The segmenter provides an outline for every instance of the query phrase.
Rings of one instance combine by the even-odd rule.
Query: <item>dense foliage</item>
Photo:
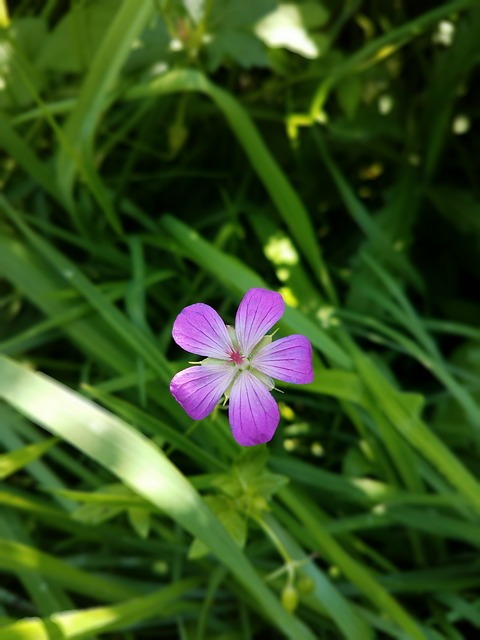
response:
[[[480,300],[479,118],[480,8],[478,1],[272,0],[63,0],[0,3],[0,515],[0,640],[53,640],[69,638],[220,640],[276,638],[461,640],[480,635]],[[224,406],[202,422],[192,422],[168,392],[171,377],[187,365],[188,356],[171,341],[172,322],[184,306],[197,302],[209,303],[230,323],[243,294],[254,286],[280,291],[288,306],[277,335],[306,334],[314,347],[315,382],[303,387],[280,384],[281,424],[270,444],[244,449],[232,440]]]

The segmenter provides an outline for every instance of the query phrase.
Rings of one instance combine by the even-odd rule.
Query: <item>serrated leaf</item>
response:
[[[244,68],[257,67],[269,67],[269,61],[265,46],[252,32],[252,26],[259,20],[274,10],[276,6],[275,0],[259,0],[255,2],[244,2],[244,0],[225,0],[215,4],[215,11],[211,12],[207,25],[207,31],[205,51],[208,61],[208,67],[210,71],[215,71],[226,60],[231,59]]]
[[[247,522],[245,518],[236,508],[234,503],[229,499],[223,496],[206,496],[205,501],[221,522],[237,545],[241,548],[245,546],[247,535]],[[188,559],[197,559],[202,557],[210,551],[200,540],[195,539],[190,547],[188,555]]]
[[[351,478],[360,478],[368,475],[372,473],[372,465],[359,448],[355,447],[350,447],[348,450],[346,455],[343,460],[342,467],[344,475]]]
[[[98,0],[94,2],[75,3],[68,13],[62,18],[48,38],[37,62],[39,68],[65,72],[79,73],[85,70],[91,62],[114,17],[118,10],[118,0]]]
[[[290,482],[287,477],[277,474],[272,473],[268,471],[265,471],[257,478],[255,486],[257,493],[267,500],[268,500],[280,489]]]
[[[170,49],[171,36],[161,16],[158,16],[143,32],[137,41],[136,45],[130,53],[125,62],[124,70],[126,74],[130,74],[135,71],[145,68],[152,65],[169,65],[171,56],[173,55]]]
[[[225,59],[232,59],[244,68],[259,67],[267,67],[269,63],[264,44],[259,41],[253,34],[246,32],[227,30],[220,30],[212,39],[205,49],[208,56],[208,66],[210,71],[214,71],[222,64]]]
[[[268,447],[260,446],[248,449],[241,453],[239,457],[228,474],[219,474],[212,481],[212,485],[230,497],[237,499],[245,498],[243,503],[249,514],[253,508],[256,512],[268,509],[267,501],[282,487],[288,482],[288,478],[271,472],[266,469],[269,457]]]
[[[219,474],[213,478],[211,482],[212,486],[213,486],[221,490],[224,494],[234,498],[242,497],[241,496],[243,493],[243,488],[239,478],[234,475],[228,474]]]

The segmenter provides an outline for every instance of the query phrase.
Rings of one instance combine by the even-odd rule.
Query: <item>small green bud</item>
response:
[[[300,593],[304,594],[308,594],[313,592],[315,588],[315,584],[314,580],[310,577],[305,575],[301,577],[297,584],[298,589]]]
[[[298,606],[299,598],[298,592],[294,585],[288,582],[283,589],[281,593],[281,601],[283,606],[286,611],[293,614],[297,607]]]
[[[251,500],[251,508],[254,513],[260,513],[265,511],[269,511],[268,503],[264,497],[257,493]]]

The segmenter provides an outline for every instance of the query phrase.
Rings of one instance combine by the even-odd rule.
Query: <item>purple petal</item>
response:
[[[258,288],[247,291],[238,308],[235,320],[235,328],[241,352],[247,357],[264,336],[282,316],[284,311],[284,302],[282,296],[278,293],[263,289]]]
[[[175,399],[179,402],[187,414],[196,421],[202,419],[211,413],[232,381],[237,370],[234,366],[226,365],[201,365],[188,368],[176,374],[170,384],[170,390]]]
[[[304,384],[311,383],[314,378],[312,363],[312,348],[308,339],[301,335],[292,335],[273,342],[261,348],[251,360],[251,365],[263,373],[269,376],[285,382],[300,384]]]
[[[198,303],[185,307],[177,317],[173,325],[172,336],[176,343],[185,350],[194,354],[228,360],[229,353],[234,349],[225,324],[216,311],[208,305],[202,303]]]
[[[273,437],[279,421],[280,416],[277,404],[273,397],[264,384],[257,379],[250,371],[243,371],[233,385],[229,401],[229,420],[235,440],[242,446],[251,446],[266,443]]]

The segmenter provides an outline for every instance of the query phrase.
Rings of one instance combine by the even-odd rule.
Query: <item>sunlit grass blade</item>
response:
[[[320,549],[360,590],[376,607],[379,611],[383,612],[414,640],[426,640],[425,636],[417,623],[374,577],[367,568],[348,554],[322,526],[319,519],[316,506],[310,501],[305,499],[299,500],[293,491],[288,489],[281,489],[281,498],[307,529],[310,535]]]
[[[187,255],[239,294],[244,294],[249,288],[258,287],[268,288],[262,278],[237,259],[226,254],[215,247],[202,238],[199,234],[180,221],[170,216],[165,216],[160,223],[168,231]],[[327,333],[305,316],[295,309],[287,307],[281,322],[292,331],[303,333],[308,336],[314,345],[341,366],[348,368],[350,364],[348,357]]]
[[[365,206],[356,195],[337,165],[329,151],[319,130],[314,127],[313,134],[322,158],[336,185],[342,199],[351,216],[377,251],[403,275],[418,287],[420,287],[419,277],[410,263],[404,255],[397,252],[393,247],[394,241],[387,237],[385,233],[378,225]]]
[[[107,469],[135,492],[149,501],[168,515],[194,536],[202,540],[230,570],[244,588],[261,606],[263,614],[288,636],[292,638],[313,639],[312,633],[297,619],[287,614],[278,601],[266,587],[250,563],[184,476],[162,453],[157,447],[118,418],[48,377],[25,369],[7,358],[0,357],[0,396],[25,415],[74,446]]]
[[[364,508],[389,501],[398,495],[405,495],[402,490],[390,485],[368,478],[349,478],[339,473],[334,473],[302,460],[288,457],[281,457],[272,456],[271,460],[273,468],[295,480],[299,485],[312,488],[317,493],[331,494],[331,499],[335,502],[356,504]]]
[[[33,548],[10,540],[0,539],[0,566],[3,571],[11,571],[34,570],[45,577],[56,582],[66,588],[75,592],[102,600],[115,601],[135,595],[135,591],[112,579],[101,578],[76,568],[51,555]]]
[[[477,0],[456,0],[446,3],[422,14],[415,19],[408,21],[395,29],[392,29],[370,41],[352,55],[341,61],[319,86],[312,101],[310,109],[310,117],[313,122],[318,120],[325,102],[331,91],[340,80],[346,76],[368,67],[393,54],[431,25],[436,23],[444,18],[465,10],[475,5]]]
[[[18,470],[40,457],[58,442],[58,440],[54,438],[40,443],[29,445],[18,450],[3,454],[0,454],[0,479],[4,479]]]
[[[476,510],[480,512],[480,486],[474,477],[449,448],[445,446],[399,395],[385,380],[366,356],[358,351],[355,356],[358,369],[365,382],[381,405],[382,409],[393,425],[403,436],[409,442],[434,466],[438,468],[441,472],[464,496]]]
[[[454,377],[448,370],[441,354],[434,340],[427,331],[416,311],[399,286],[387,271],[369,254],[365,253],[362,257],[397,304],[399,308],[390,308],[398,320],[407,327],[428,354],[426,365],[431,369],[433,374],[440,380],[456,399],[463,408],[475,427],[480,428],[480,406],[468,392]]]
[[[141,429],[155,437],[164,440],[177,449],[190,456],[193,461],[204,465],[206,469],[225,470],[225,465],[216,457],[194,442],[179,431],[153,416],[139,409],[132,404],[108,394],[101,390],[91,387],[86,387],[87,392],[114,413],[129,423],[139,425]]]
[[[23,566],[19,564],[7,568],[8,572],[12,571],[20,582],[40,615],[48,615],[60,609],[72,607],[72,601],[64,590],[63,585],[45,574],[41,567],[37,567],[35,561],[29,566]],[[0,520],[0,548],[3,540],[7,546],[7,553],[11,553],[8,549],[8,544],[19,545],[28,554],[29,550],[36,552],[32,549],[33,541],[31,535],[18,513],[6,510]]]
[[[267,147],[250,117],[234,96],[213,83],[205,75],[195,70],[185,69],[172,71],[144,86],[140,85],[129,90],[126,95],[127,99],[136,99],[182,91],[195,91],[207,94],[223,112],[238,140],[243,147],[253,168],[264,185],[304,256],[319,279],[331,301],[336,301],[336,295],[318,243],[307,211],[299,196]]]
[[[2,149],[22,167],[24,171],[44,189],[48,193],[62,205],[62,200],[55,179],[53,172],[42,163],[22,136],[16,132],[5,115],[0,114],[0,145]]]
[[[154,13],[154,5],[148,2],[138,4],[135,0],[125,0],[121,5],[96,55],[81,89],[77,102],[64,127],[64,131],[69,144],[60,146],[56,164],[59,188],[67,202],[71,202],[74,179],[79,167],[87,180],[92,191],[100,202],[113,227],[120,232],[121,225],[101,182],[97,177],[93,168],[91,146],[93,137],[100,113],[104,110],[122,65],[135,40]]]
[[[149,365],[168,383],[173,372],[169,364],[152,339],[128,320],[98,291],[72,262],[58,252],[42,238],[25,225],[18,214],[3,200],[2,205],[12,219],[33,246],[37,249],[39,253],[65,281],[78,290],[107,323],[111,329],[115,331],[124,344],[129,343],[133,350],[150,364]]]
[[[39,619],[22,620],[0,629],[0,640],[53,640],[48,628],[52,627],[60,632],[62,639],[84,638],[97,631],[101,633],[122,629],[135,623],[153,618],[170,616],[189,609],[188,603],[176,605],[198,582],[194,579],[178,581],[154,593],[126,601],[112,606],[94,607],[85,610],[69,611],[55,613],[46,621]]]
[[[71,310],[71,306],[60,299],[57,293],[65,288],[65,281],[43,260],[39,258],[38,254],[14,238],[0,235],[0,272],[7,279],[48,316],[54,318],[63,313],[68,315]],[[64,324],[63,329],[69,336],[87,352],[95,353],[96,357],[114,370],[126,372],[131,370],[131,360],[118,343],[116,344],[111,335],[97,318],[84,319],[78,318],[74,315],[72,321]]]
[[[266,524],[280,541],[293,560],[299,563],[301,574],[307,576],[313,580],[315,585],[313,591],[309,593],[305,603],[314,609],[320,606],[333,621],[346,639],[351,640],[367,640],[373,637],[372,631],[362,618],[358,614],[355,608],[348,599],[343,596],[341,592],[319,568],[312,560],[307,559],[305,552],[296,542],[294,538],[271,516],[267,515],[265,519]]]

